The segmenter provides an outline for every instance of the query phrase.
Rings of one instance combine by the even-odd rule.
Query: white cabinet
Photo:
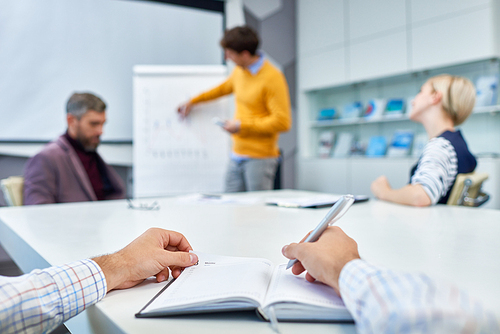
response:
[[[324,48],[339,47],[343,46],[344,40],[344,0],[298,0],[297,5],[297,26],[299,27],[297,32],[298,40],[298,54],[313,54],[317,51],[321,52]]]
[[[298,0],[297,10],[298,42],[298,65],[301,73],[298,86],[305,90],[358,82],[405,72],[413,72],[498,57],[500,53],[500,35],[497,31],[500,27],[500,7],[499,0],[379,0]]]
[[[478,9],[484,9],[485,7],[493,5],[493,0],[416,0],[411,0],[410,3],[411,23],[416,24],[428,22],[432,20],[437,20],[455,15],[459,15],[467,12],[471,12]]]
[[[350,80],[355,82],[384,76],[404,73],[408,71],[407,52],[407,43],[405,29],[397,33],[367,40],[367,41],[350,45],[349,60]]]
[[[419,70],[436,67],[495,57],[496,51],[493,16],[490,8],[484,9],[437,21],[413,28],[411,32],[412,48],[411,58],[412,60],[412,70]]]
[[[358,158],[351,158],[350,176],[351,182],[350,193],[357,194],[371,195],[370,187],[372,182],[381,175],[385,175],[388,179],[392,187],[397,188],[403,187],[405,185],[409,182],[411,168],[416,161],[416,159],[407,158],[403,159],[373,158],[368,158],[364,159]]]
[[[348,177],[348,159],[322,159],[305,159],[299,161],[297,178],[298,189],[323,192],[341,194],[345,194],[349,192]]]
[[[371,195],[370,186],[373,181],[378,177],[382,175],[386,175],[391,185],[398,188],[406,185],[409,181],[410,170],[414,163],[416,163],[416,159],[410,158],[397,159],[375,158],[366,159],[362,158],[347,158],[345,159],[304,159],[299,162],[298,188],[302,190],[318,191],[323,192],[340,194]]]
[[[366,38],[370,36],[386,33],[393,33],[395,30],[404,31],[406,27],[406,2],[399,0],[348,0],[349,24],[349,39],[351,42],[361,38]]]
[[[345,59],[345,51],[343,47],[318,53],[316,54],[307,56],[301,55],[297,56],[299,60],[298,64],[299,89],[306,90],[336,85],[345,82],[346,78]]]

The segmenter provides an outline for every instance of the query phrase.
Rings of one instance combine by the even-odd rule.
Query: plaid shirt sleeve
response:
[[[466,292],[448,284],[435,281],[423,274],[417,274],[399,273],[372,265],[360,260],[353,260],[342,269],[339,279],[340,290],[343,301],[353,316],[359,333],[500,333],[500,326],[498,321],[492,313],[485,310],[480,303],[469,296]]]
[[[105,277],[99,266],[93,260],[82,260],[65,265],[41,270],[35,270],[28,274],[17,277],[6,277],[0,276],[0,333],[46,333],[81,312],[87,307],[96,303],[104,297],[107,289]]]

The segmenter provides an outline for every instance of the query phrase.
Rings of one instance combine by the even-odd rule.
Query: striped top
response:
[[[471,297],[464,291],[452,285],[436,281],[423,274],[399,273],[372,265],[362,260],[357,259],[349,262],[341,271],[339,279],[340,293],[345,304],[355,320],[358,333],[500,333],[500,323],[493,313],[484,309],[481,303]]]
[[[457,175],[461,173],[469,173],[473,172],[477,164],[475,157],[471,154],[463,137],[460,131],[447,131],[440,135],[430,140],[424,148],[424,150],[416,166],[412,168],[410,184],[420,184],[431,200],[432,204],[440,203],[446,204]]]
[[[107,289],[106,281],[103,273],[99,266],[92,260],[82,260],[65,265],[41,270],[35,270],[28,274],[17,277],[8,277],[0,276],[0,333],[46,333],[78,314],[89,306],[94,304],[105,296]]]

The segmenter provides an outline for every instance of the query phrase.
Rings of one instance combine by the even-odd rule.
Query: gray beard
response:
[[[77,138],[78,141],[83,147],[86,152],[95,152],[99,144],[95,145],[90,145],[81,139],[79,138]]]
[[[95,152],[97,149],[97,145],[96,147],[90,146],[84,146],[84,150],[87,152]]]

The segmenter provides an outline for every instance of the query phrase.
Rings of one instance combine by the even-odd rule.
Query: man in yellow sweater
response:
[[[233,143],[230,163],[227,172],[225,184],[225,192],[233,192],[267,190],[273,189],[274,179],[279,157],[278,141],[280,132],[288,131],[291,126],[291,111],[288,87],[284,75],[267,60],[261,52],[257,52],[259,41],[257,34],[251,29],[245,26],[227,30],[220,43],[224,50],[226,59],[232,60],[237,66],[225,82],[218,86],[193,98],[179,107],[178,111],[184,118],[189,114],[193,105],[215,99],[231,93],[235,94],[236,108],[234,119],[225,121],[223,125],[224,130],[231,134]]]

